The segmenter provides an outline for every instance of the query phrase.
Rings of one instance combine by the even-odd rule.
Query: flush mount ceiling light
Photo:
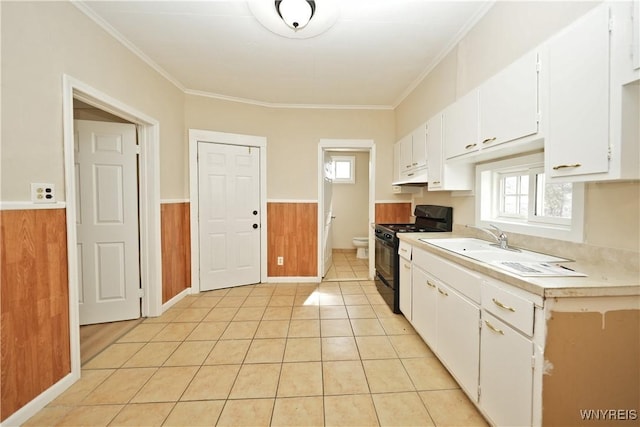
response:
[[[275,0],[275,7],[279,15],[288,26],[297,31],[305,27],[309,23],[315,12],[315,1],[311,0]]]
[[[263,0],[248,0],[248,7],[257,20],[266,28],[274,33],[287,38],[302,39],[314,37],[325,32],[335,24],[338,16],[338,8],[336,0]]]

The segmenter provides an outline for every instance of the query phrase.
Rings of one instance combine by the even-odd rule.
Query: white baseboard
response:
[[[60,395],[65,391],[80,378],[80,374],[69,373],[64,377],[32,400],[6,419],[0,424],[0,427],[8,427],[19,426],[23,424],[41,410],[48,404]]]
[[[181,300],[186,296],[192,293],[191,290],[193,288],[186,288],[178,294],[162,305],[162,311],[163,313],[174,305]]]

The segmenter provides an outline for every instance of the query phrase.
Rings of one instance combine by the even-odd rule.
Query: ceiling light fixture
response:
[[[295,39],[307,39],[316,37],[330,29],[337,21],[339,14],[339,3],[345,0],[323,0],[319,1],[303,0],[246,0],[252,14],[264,27],[275,34],[286,38]],[[301,5],[301,9],[306,11],[305,19],[296,16],[288,22],[288,13],[289,3],[293,4],[297,3]],[[288,23],[290,22],[297,22],[297,27]],[[303,27],[304,31],[300,31]]]
[[[306,26],[314,15],[315,11],[315,1],[311,0],[275,0],[275,7],[278,14],[287,25],[295,31],[298,31]]]

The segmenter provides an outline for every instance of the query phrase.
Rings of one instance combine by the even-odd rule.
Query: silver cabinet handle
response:
[[[498,138],[494,137],[491,137],[493,138],[488,138],[482,141],[482,144],[487,144],[492,142],[496,140]]]
[[[475,143],[471,144],[469,144],[465,146],[465,149],[470,149],[475,147],[478,145]]]
[[[448,296],[448,293],[444,291],[440,288],[438,288],[438,292],[443,295],[446,296]]]
[[[436,285],[432,283],[431,283],[428,279],[426,283],[427,285],[428,286],[432,288],[436,288]]]

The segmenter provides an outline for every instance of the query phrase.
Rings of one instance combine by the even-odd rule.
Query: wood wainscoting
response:
[[[375,223],[379,224],[400,223],[409,223],[412,214],[411,203],[407,202],[408,203],[375,203]]]
[[[190,205],[188,202],[161,204],[162,278],[162,300],[164,304],[178,294],[191,286],[191,257],[190,234]]]
[[[4,420],[71,372],[70,359],[69,310],[66,231],[66,209],[40,209],[36,210],[0,210],[1,256],[0,266],[1,274],[1,342],[0,346],[1,360],[1,408],[0,421]]]
[[[267,241],[268,262],[267,271],[269,277],[302,277],[317,276],[318,272],[317,261],[317,203],[291,203],[269,202],[267,206],[267,219],[268,233]],[[277,259],[280,255],[284,261],[282,266],[277,265]]]

